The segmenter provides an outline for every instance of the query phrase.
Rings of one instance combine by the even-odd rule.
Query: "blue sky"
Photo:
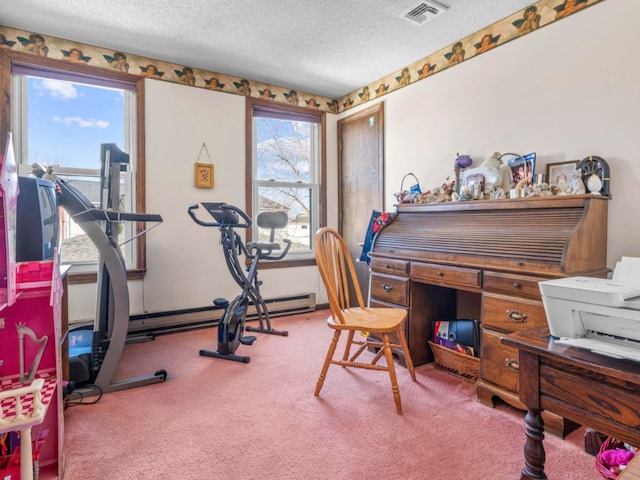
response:
[[[114,143],[124,151],[124,100],[122,91],[48,79],[30,77],[28,84],[28,115],[29,163],[69,167],[100,168],[100,144],[105,143]],[[263,118],[259,118],[258,141],[261,146],[260,150],[272,158],[261,166],[273,171],[268,176],[279,180],[294,181],[310,181],[308,157],[309,124]],[[284,155],[294,162],[302,177],[295,177],[291,168],[281,161],[280,155]]]
[[[124,151],[124,99],[121,92],[114,90],[46,79],[29,78],[29,109],[28,114],[29,164],[36,162],[42,165],[58,165],[68,167],[100,168],[100,144],[105,143],[115,143]]]

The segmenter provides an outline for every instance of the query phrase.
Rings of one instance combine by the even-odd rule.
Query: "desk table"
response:
[[[618,475],[618,480],[640,480],[640,455],[636,453],[636,455],[629,465]]]
[[[544,424],[541,414],[543,410],[551,411],[561,416],[635,446],[640,446],[640,364],[629,360],[616,359],[593,353],[588,350],[564,345],[554,340],[545,326],[521,331],[502,338],[500,342],[519,349],[519,398],[526,406],[526,437],[524,449],[525,465],[520,479],[545,480]]]

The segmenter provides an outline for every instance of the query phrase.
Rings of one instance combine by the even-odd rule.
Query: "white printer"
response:
[[[618,358],[626,358],[640,362],[640,258],[624,257],[617,264],[611,279],[604,279],[578,276],[539,282],[539,286],[551,333],[561,343],[588,349],[598,353]]]

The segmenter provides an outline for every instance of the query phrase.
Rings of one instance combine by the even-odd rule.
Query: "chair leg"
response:
[[[348,333],[348,335],[346,344],[343,356],[343,361],[348,361],[349,359],[349,355],[355,332],[356,331],[350,330]]]
[[[396,406],[397,414],[402,415],[401,399],[395,371],[394,361],[387,332],[382,334],[383,347],[389,375],[391,383],[393,396]]]
[[[323,365],[321,373],[316,385],[314,395],[318,397],[321,390],[330,364],[336,349],[337,345],[341,332],[340,330],[335,330],[334,334],[327,353],[325,361]]]
[[[397,331],[402,347],[404,353],[405,359],[407,366],[407,368],[414,383],[416,380],[415,370],[409,350],[404,332],[404,325],[397,329]]]

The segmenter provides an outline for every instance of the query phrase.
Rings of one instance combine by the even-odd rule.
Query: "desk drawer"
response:
[[[372,271],[394,275],[404,276],[408,276],[409,266],[409,262],[404,260],[400,260],[385,258],[381,258],[376,257],[372,258],[371,267]]]
[[[385,302],[405,306],[409,306],[409,279],[395,276],[371,273],[371,295],[372,299],[376,299]]]
[[[477,269],[464,268],[431,264],[412,262],[410,266],[410,274],[411,278],[419,281],[424,281],[432,284],[444,286],[453,286],[478,288],[482,288],[482,271]]]
[[[637,426],[640,425],[640,412],[638,408],[638,380],[624,381],[617,377],[615,367],[610,376],[606,373],[606,369],[595,364],[592,368],[588,362],[577,364],[569,359],[565,361],[540,357],[540,365],[539,382],[541,407],[562,414],[561,409],[568,409],[584,419],[588,418],[595,423],[589,424],[595,429],[600,425],[606,424],[611,427],[610,434],[629,442],[636,442],[640,437]],[[623,365],[624,370],[631,371],[633,367]]]
[[[492,383],[513,392],[519,392],[519,349],[505,345],[500,342],[501,334],[483,329],[481,340],[481,378],[488,382]]]
[[[541,301],[527,299],[503,295],[484,293],[482,300],[482,323],[483,327],[487,327],[510,333],[524,329],[543,326],[547,326],[547,321],[544,307]]]
[[[483,287],[485,291],[493,291],[510,295],[524,296],[540,300],[541,296],[538,281],[548,280],[540,277],[532,277],[503,273],[485,271],[483,275]]]

